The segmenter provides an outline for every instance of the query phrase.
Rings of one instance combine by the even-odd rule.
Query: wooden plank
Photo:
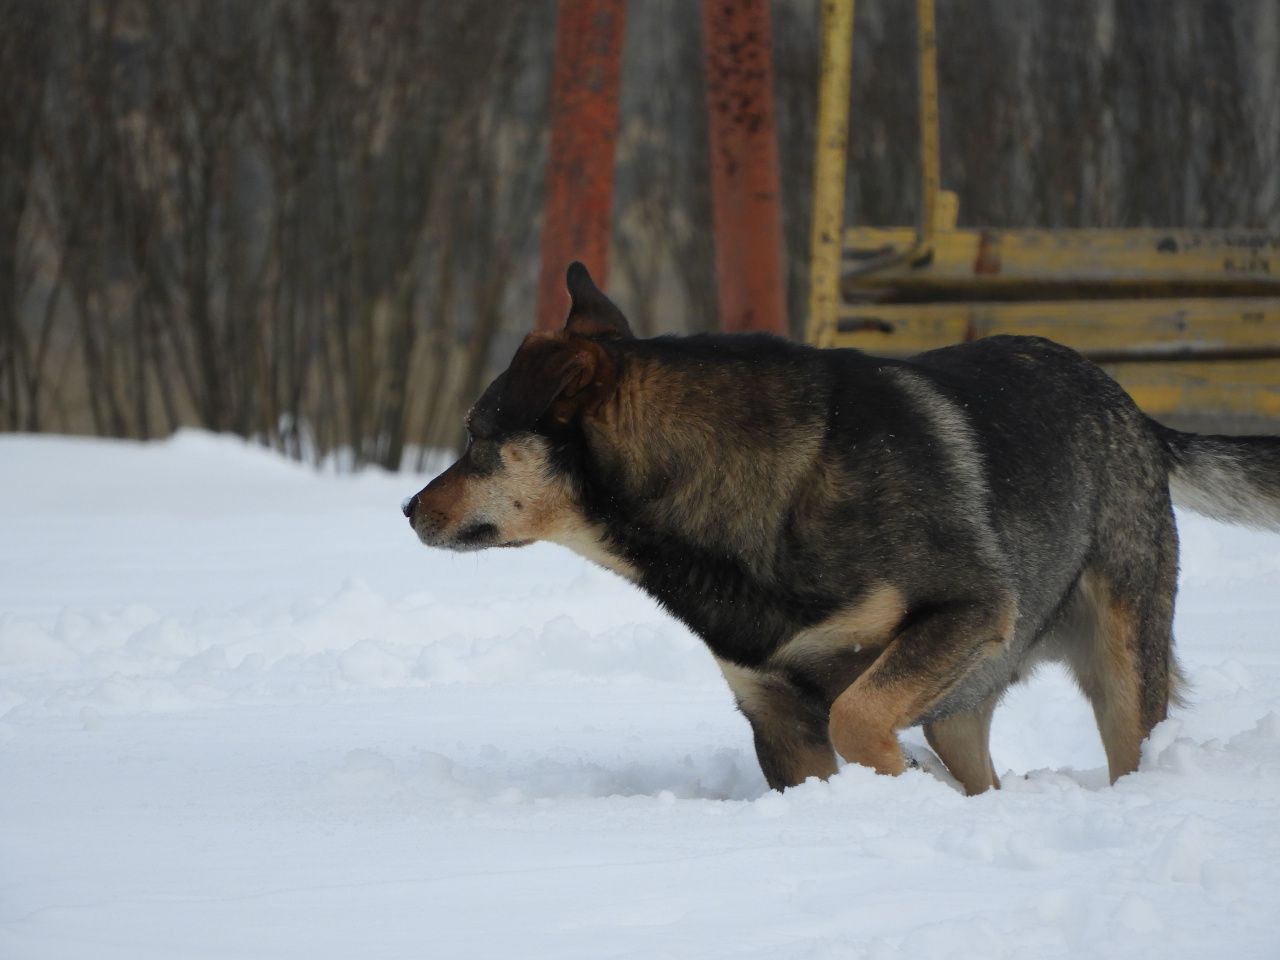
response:
[[[1280,358],[1267,359],[1172,362],[1143,362],[1104,364],[1104,368],[1126,389],[1143,410],[1155,417],[1174,414],[1214,415],[1223,417],[1268,418],[1280,422]]]
[[[1042,335],[1097,358],[1280,355],[1280,297],[1268,298],[1124,299],[1113,300],[894,304],[847,306],[841,309],[835,344],[891,355],[906,355],[946,344],[998,334]]]
[[[855,347],[877,355],[902,356],[992,334],[1015,333],[1049,336],[1098,360],[1152,416],[1188,415],[1280,420],[1280,298],[1203,299],[1187,300],[1120,300],[1000,303],[891,304],[843,308],[834,345]]]
[[[871,260],[888,249],[905,250],[916,241],[913,228],[852,228],[845,232],[845,289],[922,288],[993,288],[1024,285],[1193,285],[1202,284],[1248,292],[1280,291],[1280,233],[1248,230],[1018,230],[966,229],[938,232],[933,239],[934,257],[921,267],[900,263],[860,275],[857,264]]]
[[[843,306],[840,310],[835,334],[829,344],[838,347],[853,347],[870,353],[891,356],[906,356],[925,350],[973,339],[971,333],[974,304],[895,304],[889,305]]]

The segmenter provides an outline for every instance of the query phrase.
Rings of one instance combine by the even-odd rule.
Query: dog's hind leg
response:
[[[796,785],[811,777],[826,779],[837,771],[837,759],[827,735],[826,713],[821,704],[808,697],[779,675],[742,667],[717,659],[741,710],[751,724],[758,760],[769,786],[778,791]]]
[[[1016,609],[1010,598],[1000,597],[989,601],[948,604],[907,614],[909,619],[868,670],[834,700],[830,715],[830,737],[835,748],[847,761],[872,767],[879,773],[896,775],[905,769],[905,759],[897,738],[897,731],[918,722],[966,677],[990,657],[1005,651],[1012,638]]]
[[[992,717],[999,698],[993,696],[971,711],[957,714],[924,724],[925,735],[929,744],[951,773],[963,786],[967,795],[972,796],[1000,786],[989,752],[989,739]]]
[[[1171,549],[1158,550],[1143,579],[1122,578],[1092,568],[1081,577],[1082,590],[1092,609],[1094,628],[1067,649],[1067,662],[1093,708],[1106,753],[1111,782],[1138,768],[1142,743],[1155,725],[1165,718],[1170,700],[1176,696],[1177,669],[1172,656],[1172,618],[1175,565]]]

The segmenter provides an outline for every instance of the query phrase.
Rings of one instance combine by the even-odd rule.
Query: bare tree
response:
[[[461,412],[531,324],[556,2],[504,5],[472,0],[45,0],[0,0],[0,366],[0,428],[159,437],[186,423],[240,433],[307,460],[344,450],[351,463],[399,467],[409,449],[456,444]],[[960,194],[963,221],[1000,226],[1280,226],[1280,16],[1272,0],[976,0],[938,5],[944,182]],[[710,329],[716,321],[700,9],[678,0],[644,0],[628,11],[611,282],[644,333]],[[865,0],[857,5],[847,217],[870,225],[914,222],[917,196],[914,5],[893,0]],[[792,330],[803,328],[819,29],[819,0],[774,0],[775,63]]]
[[[4,0],[0,5],[0,21],[6,28],[0,32],[0,77],[21,78],[26,82],[0,85],[0,195],[0,422],[9,430],[38,428],[40,405],[52,326],[52,305],[56,304],[60,282],[56,277],[49,283],[44,308],[30,332],[22,316],[24,305],[35,284],[41,264],[31,223],[36,171],[36,143],[43,118],[41,104],[44,86],[51,67],[52,21],[25,0]]]

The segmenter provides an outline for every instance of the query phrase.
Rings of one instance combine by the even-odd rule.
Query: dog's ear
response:
[[[587,269],[582,263],[575,261],[569,266],[566,276],[566,285],[572,301],[565,328],[569,334],[598,339],[628,339],[634,336],[623,313],[596,287]]]
[[[527,336],[515,356],[505,376],[506,380],[500,405],[506,421],[513,425],[531,426],[549,411],[557,422],[566,423],[580,410],[607,390],[613,379],[613,362],[598,343],[578,337],[566,337],[562,334],[534,333]]]

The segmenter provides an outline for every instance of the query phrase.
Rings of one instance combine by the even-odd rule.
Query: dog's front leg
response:
[[[953,603],[908,614],[908,625],[887,645],[871,667],[835,699],[830,712],[830,738],[836,750],[847,761],[873,767],[878,773],[897,775],[907,766],[898,739],[897,732],[918,722],[982,662],[1006,648],[1011,638],[1016,615],[1014,603],[1003,597],[995,601]]]
[[[992,716],[1000,695],[995,694],[974,709],[925,724],[924,729],[927,742],[951,773],[964,787],[967,795],[972,796],[1001,785],[990,756],[989,741]]]
[[[759,764],[770,787],[779,790],[798,785],[811,777],[826,779],[837,772],[837,758],[828,736],[827,712],[821,702],[803,693],[781,675],[739,666],[716,658],[742,712],[750,722]]]

